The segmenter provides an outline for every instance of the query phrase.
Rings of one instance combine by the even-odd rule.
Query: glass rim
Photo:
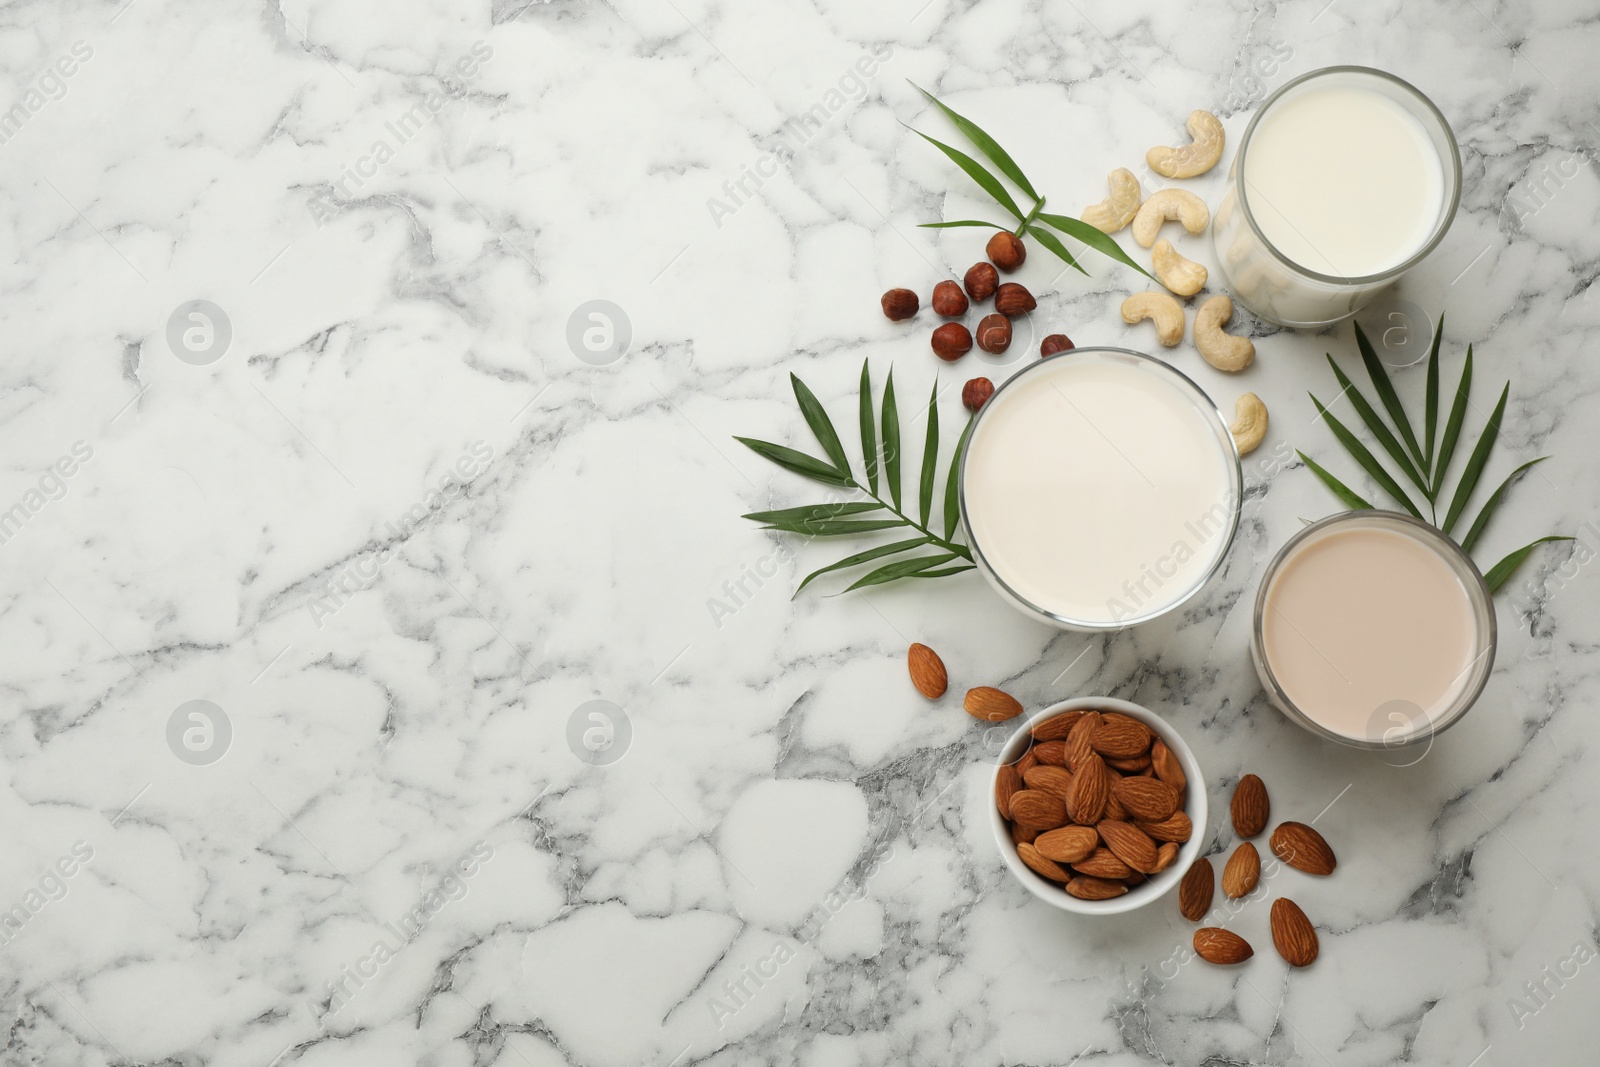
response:
[[[1261,679],[1267,686],[1274,705],[1301,726],[1322,737],[1352,747],[1371,750],[1389,750],[1433,738],[1455,724],[1476,704],[1491,676],[1498,647],[1498,626],[1492,595],[1479,568],[1463,549],[1434,525],[1403,512],[1373,508],[1336,513],[1303,527],[1280,548],[1268,565],[1260,581],[1254,603],[1251,636],[1251,650]],[[1265,652],[1264,627],[1266,597],[1270,586],[1291,553],[1311,536],[1332,526],[1374,520],[1403,527],[1412,535],[1454,560],[1471,580],[1463,583],[1476,618],[1479,614],[1487,621],[1478,636],[1482,647],[1469,667],[1473,675],[1442,716],[1428,719],[1427,724],[1399,741],[1350,736],[1333,730],[1313,718],[1287,695]]]
[[[1233,164],[1232,179],[1246,224],[1265,249],[1285,267],[1315,281],[1342,287],[1386,284],[1398,278],[1433,251],[1448,231],[1459,208],[1463,176],[1459,146],[1453,128],[1433,101],[1412,84],[1386,71],[1361,65],[1334,65],[1313,70],[1292,79],[1267,96],[1250,121],[1240,139]],[[1279,99],[1307,81],[1338,74],[1359,74],[1390,82],[1416,99],[1433,118],[1446,135],[1444,139],[1449,147],[1449,157],[1444,161],[1447,178],[1453,176],[1448,202],[1429,238],[1407,259],[1391,268],[1373,274],[1357,276],[1328,275],[1310,268],[1287,256],[1265,236],[1252,211],[1244,177],[1247,152],[1257,125]]]
[[[1241,520],[1244,483],[1241,458],[1225,417],[1207,393],[1192,378],[1158,357],[1114,346],[1084,346],[1063,351],[1039,359],[1002,382],[973,419],[967,445],[963,448],[957,490],[958,508],[973,559],[987,579],[996,584],[1013,603],[1051,623],[1079,632],[1114,632],[1148,622],[1180,607],[1209,583],[1228,558]],[[1230,514],[1225,535],[1214,559],[1194,584],[1179,597],[1158,609],[1120,620],[1110,621],[1076,619],[1040,606],[1018,592],[996,570],[983,551],[973,531],[967,501],[967,465],[983,419],[1004,391],[1023,379],[1055,361],[1105,354],[1129,359],[1175,379],[1172,383],[1187,395],[1209,427],[1214,423],[1227,443],[1225,455],[1233,460],[1229,466]]]

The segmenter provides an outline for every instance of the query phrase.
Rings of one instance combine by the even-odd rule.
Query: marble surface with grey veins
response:
[[[1585,2],[778,0],[390,0],[19,0],[0,9],[0,219],[7,251],[0,269],[0,660],[0,1062],[50,1065],[1223,1064],[1587,1065],[1600,1041],[1597,582],[1600,211],[1600,22]],[[877,297],[892,285],[920,290],[979,258],[981,231],[916,228],[983,209],[956,169],[901,124],[956,138],[907,82],[931,87],[1006,143],[1053,207],[1074,214],[1205,106],[1237,137],[1263,95],[1300,72],[1348,61],[1381,65],[1430,93],[1457,130],[1466,174],[1460,214],[1437,252],[1362,316],[1413,402],[1423,383],[1415,359],[1442,311],[1447,382],[1475,346],[1474,433],[1505,379],[1513,390],[1485,486],[1539,454],[1477,550],[1482,564],[1554,530],[1583,538],[1541,549],[1498,599],[1501,644],[1492,680],[1475,712],[1421,756],[1352,752],[1317,741],[1267,705],[1247,661],[1250,601],[1267,559],[1294,530],[1337,507],[1294,450],[1356,479],[1306,395],[1336,396],[1323,352],[1358,370],[1350,326],[1299,336],[1244,318],[1260,357],[1241,377],[1211,372],[1186,344],[1166,354],[1228,407],[1248,388],[1272,410],[1268,442],[1248,462],[1243,524],[1224,570],[1176,617],[1105,639],[1052,632],[1009,610],[974,575],[842,596],[826,579],[791,600],[801,575],[849,549],[760,532],[740,513],[807,502],[816,490],[734,443],[736,433],[811,447],[788,390],[795,371],[849,428],[861,359],[917,399],[938,379],[948,455],[968,376],[1005,377],[1056,330],[1082,344],[1154,345],[1116,314],[1135,277],[1097,258],[1078,276],[1036,248],[1020,277],[1041,299],[1010,354],[939,365],[927,349],[929,322],[887,323]],[[1119,919],[1075,919],[1031,899],[1001,867],[986,818],[995,732],[962,714],[960,691],[1000,684],[1033,709],[1076,694],[1118,695],[1152,707],[1196,749],[1215,811],[1247,769],[1267,780],[1277,817],[1317,821],[1341,857],[1331,880],[1282,871],[1228,921],[1258,952],[1235,970],[1189,961],[1190,928],[1169,900]],[[1320,927],[1321,960],[1292,974],[1270,948],[1266,912],[1273,896],[1294,896]],[[907,685],[903,654],[914,639],[944,653],[953,693],[929,703]],[[1222,169],[1190,185],[1215,206]],[[1232,831],[1213,817],[1206,840],[1224,854]],[[1180,251],[1211,264],[1207,240],[1182,237]]]

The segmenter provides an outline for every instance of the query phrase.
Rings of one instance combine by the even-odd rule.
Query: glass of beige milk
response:
[[[979,411],[962,459],[959,492],[961,515],[976,564],[1000,595],[1032,618],[1064,629],[1092,632],[1116,630],[1164,615],[1194,595],[1221,566],[1238,527],[1242,481],[1240,461],[1225,420],[1209,397],[1190,379],[1157,358],[1118,348],[1078,348],[1036,361],[1008,379]]]
[[[1214,249],[1233,296],[1262,318],[1288,327],[1322,327],[1349,317],[1428,254],[1439,243],[1453,220],[1460,199],[1461,161],[1453,130],[1434,104],[1413,86],[1385,72],[1360,66],[1334,66],[1293,79],[1268,97],[1243,134],[1232,164],[1229,187],[1215,213]]]
[[[1433,527],[1399,512],[1364,510],[1343,513],[1306,526],[1281,549],[1263,576],[1255,602],[1251,650],[1256,669],[1272,702],[1290,718],[1323,737],[1362,749],[1393,748],[1428,739],[1459,720],[1482,692],[1493,666],[1498,631],[1490,593],[1477,567],[1463,551]]]

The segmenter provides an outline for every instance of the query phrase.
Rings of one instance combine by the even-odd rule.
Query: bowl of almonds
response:
[[[1189,748],[1170,726],[1144,707],[1118,699],[1096,697],[1067,700],[1035,713],[1003,746],[995,771],[991,824],[1006,868],[1035,896],[1061,909],[1082,914],[1112,914],[1130,911],[1158,899],[1176,886],[1202,851],[1207,812],[1203,773]]]

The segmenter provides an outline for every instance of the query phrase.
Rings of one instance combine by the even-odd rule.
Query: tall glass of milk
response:
[[[1349,317],[1428,254],[1447,232],[1458,206],[1461,180],[1460,153],[1448,122],[1430,100],[1407,82],[1381,71],[1360,66],[1335,66],[1314,71],[1291,81],[1269,96],[1243,133],[1230,171],[1230,186],[1216,212],[1213,236],[1216,255],[1233,295],[1260,317],[1290,327],[1322,327]]]
[[[1193,596],[1220,568],[1238,527],[1242,487],[1241,464],[1226,422],[1209,397],[1191,380],[1159,359],[1117,348],[1077,348],[1036,361],[1008,379],[978,411],[962,460],[958,499],[973,559],[1000,596],[1036,620],[1068,630],[1104,633],[1165,615]]]

